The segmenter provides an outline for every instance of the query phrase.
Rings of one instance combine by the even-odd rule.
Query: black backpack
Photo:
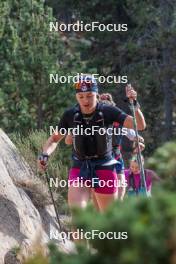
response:
[[[102,135],[97,131],[92,135],[87,135],[83,134],[79,135],[73,135],[73,146],[74,154],[80,159],[102,158],[103,158],[107,155],[111,155],[112,153],[112,136],[106,133]],[[105,129],[109,127],[112,127],[112,125],[110,126],[105,125],[104,114],[103,115],[104,104],[100,103],[99,102],[94,113],[92,117],[89,121],[90,122],[85,122],[85,121],[81,112],[80,109],[79,105],[76,105],[74,110],[74,127],[83,127],[83,129],[87,128],[91,128],[93,126],[98,126],[99,128],[103,128]]]

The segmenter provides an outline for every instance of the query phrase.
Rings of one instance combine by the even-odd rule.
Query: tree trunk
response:
[[[172,75],[172,64],[171,66],[172,51],[169,44],[171,40],[172,36],[168,36],[168,28],[171,28],[171,25],[173,17],[173,11],[172,7],[167,1],[163,0],[161,0],[160,4],[162,17],[161,18],[161,25],[164,31],[162,45],[162,58],[163,62],[162,81],[162,88],[164,96],[164,118],[165,122],[164,139],[167,141],[171,139],[172,137],[173,131],[173,127],[172,123],[173,119],[173,102],[172,81],[171,83]]]

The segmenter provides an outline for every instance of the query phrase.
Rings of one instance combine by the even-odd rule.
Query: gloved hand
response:
[[[44,171],[47,169],[47,162],[48,164],[49,155],[45,153],[41,153],[38,157],[37,163],[39,170],[43,172]]]

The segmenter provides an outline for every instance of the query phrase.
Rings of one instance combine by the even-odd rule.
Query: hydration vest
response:
[[[112,155],[112,136],[107,134],[108,133],[103,133],[103,134],[96,131],[92,135],[92,130],[90,131],[89,129],[89,133],[91,133],[91,135],[87,135],[84,133],[80,135],[73,135],[73,146],[74,154],[77,158],[81,160],[84,159],[101,159],[106,157]],[[96,130],[100,129],[101,128],[106,129],[109,127],[113,127],[112,125],[108,126],[107,125],[105,126],[103,110],[104,105],[99,103],[98,104],[96,108],[96,109],[91,118],[88,122],[85,121],[81,112],[80,109],[79,105],[75,106],[74,119],[73,118],[74,127],[82,127],[84,131],[87,128],[92,128],[92,126],[97,126]]]
[[[119,132],[118,129],[122,129],[123,126],[118,123],[119,122],[115,122],[114,121],[113,126],[116,131],[116,134],[113,134],[112,137],[113,155],[114,153],[115,157],[117,156],[121,157],[121,148],[122,138],[122,134],[118,135]],[[121,130],[120,133],[122,133]]]

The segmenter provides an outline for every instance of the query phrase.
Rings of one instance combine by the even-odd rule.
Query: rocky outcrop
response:
[[[25,184],[27,182],[34,182],[35,184],[36,178],[28,165],[18,152],[15,146],[4,132],[0,129],[0,246],[0,264],[6,263],[10,264],[9,256],[9,252],[12,252],[11,249],[17,247],[28,247],[39,235],[40,241],[44,244],[49,241],[50,231],[52,229],[54,233],[59,228],[56,221],[53,207],[52,205],[44,206],[43,207],[34,203],[33,202],[28,191],[26,191]],[[73,246],[71,242],[66,240],[64,245],[60,240],[59,245],[63,250],[68,251],[72,250]]]

